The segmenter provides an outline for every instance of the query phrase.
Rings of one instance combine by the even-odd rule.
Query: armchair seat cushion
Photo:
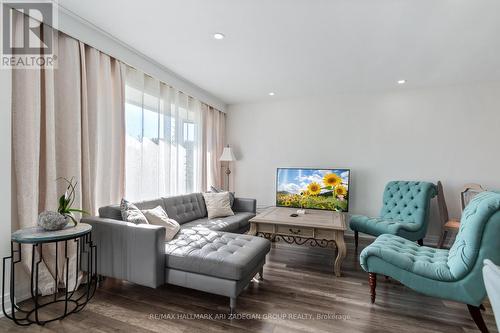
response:
[[[394,219],[385,218],[377,217],[371,217],[359,215],[353,215],[350,220],[349,224],[351,229],[360,232],[377,236],[384,234],[391,234],[398,235],[399,232],[403,230],[411,232],[416,231],[421,227],[414,223],[406,223],[402,221]]]
[[[456,280],[449,268],[448,261],[449,251],[444,249],[437,249],[424,246],[420,246],[415,243],[398,236],[387,234],[383,234],[376,239],[372,244],[363,250],[360,256],[361,266],[367,271],[374,271],[373,267],[369,267],[368,261],[371,256],[377,257],[380,261],[397,267],[403,270],[429,279],[441,281],[452,281]],[[384,271],[383,267],[377,267],[375,271]]]

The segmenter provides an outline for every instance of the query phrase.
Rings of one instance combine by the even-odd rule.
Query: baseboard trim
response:
[[[10,293],[6,293],[4,299],[4,304],[6,312],[10,314],[12,309],[12,305],[10,301]],[[20,302],[24,301],[32,297],[31,296],[28,291],[27,293],[20,295],[22,296],[15,297],[15,300],[16,304]],[[0,311],[0,318],[6,317],[5,316],[3,311]]]
[[[10,293],[6,293],[4,296],[4,301],[5,311],[8,313],[10,313],[12,308],[10,300]],[[4,313],[2,310],[0,313],[0,318],[1,318],[5,317]]]

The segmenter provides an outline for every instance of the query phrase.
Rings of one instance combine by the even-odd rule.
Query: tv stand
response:
[[[274,241],[283,241],[290,244],[307,245],[314,247],[330,247],[335,243],[337,250],[337,254],[334,265],[334,272],[337,277],[341,276],[341,266],[346,254],[346,247],[344,239],[344,233],[346,229],[346,215],[343,213],[328,211],[316,210],[307,210],[306,214],[293,217],[289,215],[296,213],[296,209],[280,207],[272,207],[267,209],[250,220],[250,229],[249,234],[254,235],[261,236]]]

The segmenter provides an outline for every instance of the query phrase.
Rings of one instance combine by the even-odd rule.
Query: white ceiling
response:
[[[365,92],[500,80],[500,0],[238,0],[84,0],[59,0],[60,4],[190,81],[221,98],[229,104],[287,98],[328,95],[335,93]],[[220,41],[212,39],[213,32],[223,32],[227,37]],[[396,85],[397,79],[405,79],[409,82],[404,86]],[[276,97],[267,96],[270,91],[276,92]]]

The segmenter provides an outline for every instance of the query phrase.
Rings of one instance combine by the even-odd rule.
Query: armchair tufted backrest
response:
[[[453,276],[458,279],[466,275],[476,263],[476,262],[481,251],[483,257],[498,260],[491,255],[498,257],[500,250],[500,239],[498,233],[500,229],[500,221],[499,217],[500,205],[500,193],[488,192],[483,192],[476,195],[469,203],[464,210],[461,218],[460,229],[457,235],[454,243],[449,252],[448,261],[448,265]],[[487,235],[484,233],[488,224],[496,224],[488,226],[490,231],[496,233],[495,235]]]
[[[431,199],[437,194],[437,188],[433,183],[416,181],[390,181],[385,188],[383,198],[383,206],[381,212],[381,218],[396,220],[408,223],[413,223],[425,227],[428,220]]]

